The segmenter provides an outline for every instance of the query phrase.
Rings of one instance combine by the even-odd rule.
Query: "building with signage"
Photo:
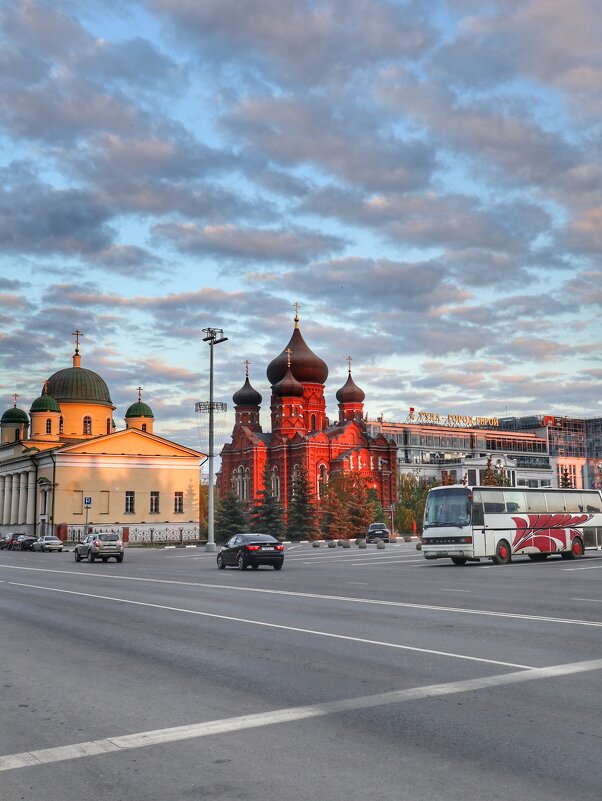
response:
[[[3,413],[0,422],[0,533],[14,531],[39,534],[52,533],[75,539],[86,527],[122,529],[133,538],[147,539],[156,528],[157,538],[170,539],[169,531],[177,531],[181,538],[198,538],[199,473],[201,453],[163,438],[154,433],[154,415],[149,405],[142,401],[140,388],[137,399],[125,413],[125,428],[117,431],[113,419],[114,406],[106,383],[98,374],[81,366],[78,331],[72,367],[55,372],[44,384],[41,394],[31,403],[29,414],[17,406],[18,395],[13,396],[13,406]]]
[[[264,432],[260,420],[262,396],[249,384],[248,367],[244,385],[234,394],[235,420],[231,442],[224,445],[221,454],[221,469],[218,475],[218,487],[223,494],[232,491],[245,503],[252,504],[263,490],[266,465],[269,470],[272,493],[281,501],[286,514],[292,494],[294,474],[301,469],[305,470],[314,496],[319,498],[323,487],[332,474],[352,472],[361,476],[375,489],[385,510],[391,511],[395,503],[397,488],[396,444],[383,432],[370,433],[365,423],[363,410],[364,392],[355,383],[351,375],[350,358],[347,381],[336,393],[338,404],[338,420],[332,423],[326,415],[325,386],[329,367],[307,345],[299,328],[299,319],[296,313],[292,337],[286,347],[267,367],[267,376],[271,386],[271,432]]]
[[[489,458],[494,469],[503,472],[513,486],[560,486],[562,474],[566,471],[574,488],[602,488],[602,418],[591,419],[544,415],[521,417],[489,418],[476,416],[442,415],[410,409],[405,422],[390,422],[379,419],[366,421],[367,430],[373,436],[381,433],[397,443],[398,474],[410,473],[424,480],[439,480],[472,484],[482,483]]]

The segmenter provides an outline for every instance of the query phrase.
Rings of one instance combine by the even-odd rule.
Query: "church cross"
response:
[[[16,409],[17,404],[17,400],[19,396],[20,397],[17,393],[14,393],[12,397],[13,397],[13,405]]]
[[[291,366],[291,348],[287,348],[287,363],[289,370]]]
[[[245,360],[244,362],[246,374],[246,378],[248,378],[249,374],[249,370],[250,362],[249,360]]]
[[[76,331],[71,334],[76,337],[76,345],[75,352],[79,354],[79,337],[82,336],[82,332],[78,329],[76,329]]]
[[[351,373],[351,369],[352,357],[350,356],[349,355],[346,359],[346,360],[348,364],[348,371],[350,375]]]
[[[140,385],[137,389],[138,395],[138,400],[140,403],[141,399],[141,394],[143,389]]]

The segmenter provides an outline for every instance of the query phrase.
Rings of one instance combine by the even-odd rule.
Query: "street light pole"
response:
[[[226,341],[228,338],[223,335],[223,329],[207,328],[202,330],[206,335],[202,340],[209,343],[210,351],[209,396],[209,406],[208,410],[209,418],[208,468],[209,472],[208,481],[208,540],[206,546],[206,551],[212,552],[216,550],[214,535],[214,410],[215,406],[213,398],[214,358],[213,349],[216,344]]]

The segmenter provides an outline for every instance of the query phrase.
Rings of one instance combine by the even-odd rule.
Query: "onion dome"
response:
[[[287,371],[288,358],[287,351],[291,351],[290,365],[296,379],[303,384],[324,384],[328,376],[328,368],[325,362],[314,353],[307,345],[298,327],[299,318],[296,313],[294,330],[289,342],[282,352],[268,365],[267,376],[270,384],[274,386],[283,379]]]
[[[1,424],[17,424],[19,425],[24,424],[29,425],[29,419],[26,412],[14,406],[4,412],[0,421]]]
[[[340,404],[357,403],[362,403],[365,398],[365,394],[363,390],[356,385],[352,378],[350,370],[345,385],[336,392],[336,397]]]
[[[60,413],[61,409],[58,403],[54,398],[47,394],[42,394],[41,396],[34,400],[30,408],[30,413],[41,412],[55,412]]]
[[[260,393],[253,388],[249,381],[248,367],[249,365],[248,361],[245,362],[246,374],[246,379],[244,384],[233,396],[233,403],[237,406],[259,406],[262,402],[262,397]]]
[[[126,412],[125,418],[131,418],[146,417],[154,419],[154,415],[150,406],[140,400],[131,405]]]
[[[293,375],[289,366],[283,378],[275,384],[272,387],[274,395],[281,397],[303,397],[304,393],[304,387]]]
[[[73,366],[54,373],[47,382],[44,392],[59,402],[86,402],[104,405],[113,407],[108,388],[105,382],[97,373],[81,367],[81,358],[79,352],[79,338],[81,331],[74,332],[76,336],[76,348],[73,357]]]

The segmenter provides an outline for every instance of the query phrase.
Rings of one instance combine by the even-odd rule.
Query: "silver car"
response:
[[[32,543],[32,550],[45,552],[54,551],[62,552],[63,548],[63,542],[58,537],[50,535],[40,537]]]
[[[115,558],[117,562],[122,562],[124,554],[123,542],[118,533],[103,532],[89,535],[81,542],[76,544],[74,551],[75,562],[79,562],[85,558],[89,562],[93,562],[98,558],[105,562],[111,557]]]

